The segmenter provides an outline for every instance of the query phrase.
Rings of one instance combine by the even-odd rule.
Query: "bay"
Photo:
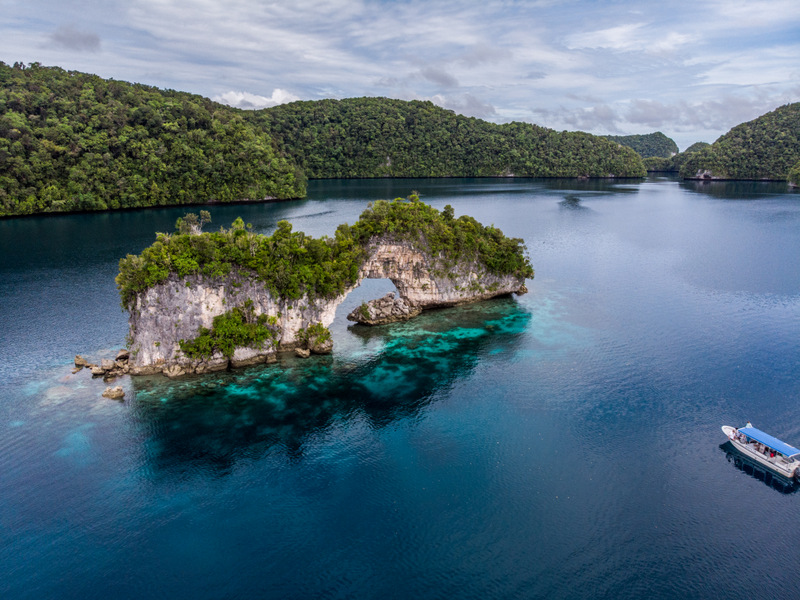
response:
[[[776,183],[686,183],[664,177],[641,182],[505,179],[311,181],[307,200],[282,203],[211,206],[212,227],[228,226],[238,215],[266,234],[283,218],[310,235],[332,235],[338,223],[355,221],[368,202],[417,192],[439,210],[446,205],[526,241],[536,273],[526,295],[426,313],[406,324],[364,329],[345,321],[349,309],[394,289],[390,281],[365,281],[342,304],[332,327],[334,354],[305,361],[284,356],[279,364],[175,381],[158,377],[121,380],[127,397],[122,404],[99,397],[106,384],[70,370],[73,354],[105,358],[124,345],[128,324],[113,283],[119,258],[150,245],[156,231],[170,231],[185,208],[0,220],[0,593],[3,598],[275,597],[280,598],[621,598],[726,597],[732,594],[794,598],[800,582],[796,536],[800,496],[736,467],[722,447],[721,424],[741,425],[747,421],[795,445],[800,444],[800,195]]]

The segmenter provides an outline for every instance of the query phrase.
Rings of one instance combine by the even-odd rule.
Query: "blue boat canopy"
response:
[[[754,427],[744,427],[737,430],[741,433],[752,439],[765,445],[786,456],[792,456],[800,454],[800,450]]]

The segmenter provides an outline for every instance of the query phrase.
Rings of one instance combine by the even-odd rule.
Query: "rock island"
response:
[[[328,353],[332,348],[329,328],[339,304],[365,278],[387,278],[395,284],[399,297],[365,303],[349,317],[353,320],[374,324],[409,318],[428,308],[449,306],[525,291],[525,280],[534,274],[522,239],[506,237],[498,228],[482,225],[470,216],[455,217],[450,205],[440,212],[412,195],[407,199],[375,202],[366,209],[354,225],[340,224],[333,237],[314,238],[292,230],[291,224],[282,220],[271,237],[255,233],[240,219],[216,232],[201,232],[202,226],[211,219],[207,212],[178,219],[176,234],[158,233],[156,241],[139,255],[129,255],[120,261],[120,272],[116,279],[123,306],[129,313],[130,373],[139,374],[163,373],[171,377],[274,361],[276,351],[296,349],[301,352]],[[383,310],[390,318],[375,315]]]

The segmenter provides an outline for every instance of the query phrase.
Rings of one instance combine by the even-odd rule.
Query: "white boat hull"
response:
[[[770,472],[790,481],[796,479],[798,472],[798,463],[792,461],[788,461],[777,453],[771,456],[768,447],[766,452],[764,452],[764,446],[755,442],[748,443],[737,436],[738,430],[730,426],[723,426],[722,429],[735,449],[752,461],[762,466]]]

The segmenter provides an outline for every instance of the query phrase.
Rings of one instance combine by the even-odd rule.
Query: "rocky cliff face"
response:
[[[222,279],[209,279],[198,275],[180,279],[174,274],[165,282],[138,294],[130,310],[131,372],[135,374],[148,374],[160,372],[173,376],[189,373],[200,373],[274,360],[275,351],[297,347],[301,330],[318,323],[328,328],[333,321],[337,307],[353,288],[334,298],[289,300],[275,299],[262,283],[245,271],[238,271]],[[359,282],[365,278],[386,278],[392,280],[405,304],[417,309],[454,305],[511,293],[527,292],[522,278],[491,275],[482,264],[471,262],[450,265],[421,251],[409,242],[398,242],[383,238],[373,240],[368,247],[368,257],[360,272]],[[230,359],[219,352],[208,358],[194,359],[185,356],[180,347],[180,340],[190,340],[198,336],[201,327],[211,328],[214,318],[244,304],[248,300],[252,301],[252,311],[255,316],[263,314],[277,316],[277,339],[275,345],[269,344],[262,348],[238,346]]]
[[[523,279],[511,276],[499,276],[489,273],[484,265],[477,262],[462,262],[451,266],[439,258],[425,253],[409,242],[396,242],[386,238],[372,240],[368,247],[369,257],[361,270],[362,278],[388,279],[393,282],[401,298],[412,306],[427,308],[449,306],[486,299],[501,295],[526,292]]]

